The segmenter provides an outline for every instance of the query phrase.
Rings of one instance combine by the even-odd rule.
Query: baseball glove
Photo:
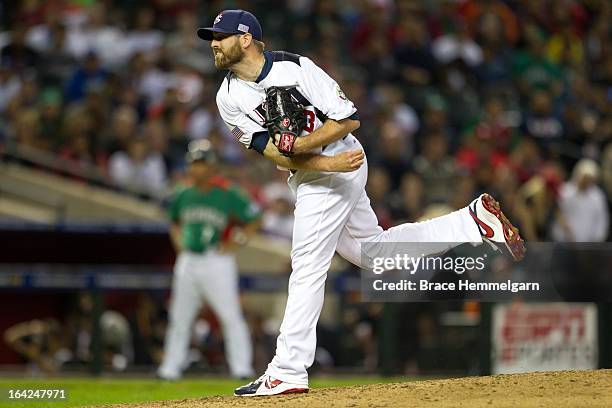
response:
[[[288,87],[273,87],[266,89],[266,126],[270,137],[280,153],[286,156],[292,155],[293,146],[295,142],[296,137],[298,137],[306,125],[306,117],[304,113],[304,107],[294,99],[291,95]]]

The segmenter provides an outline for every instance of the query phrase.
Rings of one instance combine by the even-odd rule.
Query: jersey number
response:
[[[215,233],[215,228],[210,225],[205,225],[202,230],[201,237],[202,244],[206,245],[210,244],[211,241]]]
[[[304,110],[304,111],[306,118],[306,125],[304,129],[304,131],[310,133],[314,130],[315,116],[314,112],[308,110]]]

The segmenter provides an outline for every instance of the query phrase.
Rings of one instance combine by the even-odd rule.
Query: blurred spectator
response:
[[[287,241],[291,241],[293,232],[293,227],[294,219],[293,212],[295,201],[295,196],[288,186],[285,180],[280,180],[286,176],[281,172],[276,172],[278,180],[269,183],[263,188],[262,195],[265,205],[261,228],[264,232]]]
[[[70,26],[69,36],[71,52],[77,58],[81,58],[88,54],[94,53],[98,56],[103,66],[107,68],[113,68],[125,63],[128,57],[128,48],[125,34],[123,30],[120,26],[111,24],[108,18],[108,12],[104,3],[100,2],[96,2],[86,9],[87,12],[85,21],[80,24],[75,24]]]
[[[103,361],[115,371],[124,371],[129,365],[133,363],[134,355],[131,332],[129,324],[127,320],[121,313],[110,310],[105,310],[100,317],[100,331],[102,335]]]
[[[41,53],[45,53],[51,49],[57,33],[57,29],[62,26],[61,15],[59,11],[55,9],[51,9],[44,13],[44,19],[41,23],[29,27],[26,36],[26,43],[32,48]]]
[[[15,8],[16,16],[20,22],[27,26],[35,25],[40,23],[43,19],[46,10],[44,4],[46,2],[38,1],[25,1],[23,2],[18,2]]]
[[[57,24],[52,27],[49,36],[49,44],[43,48],[41,52],[45,62],[40,69],[41,73],[41,81],[46,85],[61,86],[67,81],[71,74],[76,63],[76,61],[70,53],[67,40],[67,32],[65,26],[61,24]]]
[[[172,171],[180,168],[184,158],[184,149],[181,149],[178,156],[172,154],[170,150],[170,145],[168,136],[168,132],[163,121],[152,119],[143,124],[143,132],[146,138],[146,142],[150,147],[152,152],[162,157],[163,159],[165,169],[168,174]]]
[[[61,146],[57,149],[64,154],[63,148],[69,147],[75,140],[82,137],[88,140],[84,143],[91,148],[96,148],[93,145],[94,135],[93,122],[91,117],[79,106],[75,106],[65,112],[61,133],[55,135],[49,134],[48,136],[50,137],[54,144]]]
[[[205,98],[194,111],[192,111],[189,117],[187,125],[187,134],[190,139],[199,139],[208,137],[215,124],[216,118],[214,113],[215,111],[214,101],[210,98]]]
[[[97,146],[100,142],[100,135],[106,125],[110,110],[110,104],[105,94],[106,88],[102,83],[94,82],[89,84],[86,90],[85,97],[81,102],[74,102],[69,105],[67,109],[74,109],[89,117],[91,121],[91,134],[92,138],[91,142]]]
[[[477,133],[471,133],[466,135],[461,147],[457,152],[455,157],[460,168],[467,171],[476,176],[478,181],[489,180],[492,176],[492,170],[498,166],[508,163],[508,157],[506,153],[497,149],[494,140],[487,140],[479,139]],[[485,189],[489,181],[480,182],[480,187]]]
[[[21,85],[21,81],[12,68],[11,70],[9,63],[3,60],[0,64],[0,115],[4,112],[10,102],[19,92]]]
[[[145,99],[148,105],[160,104],[164,99],[168,90],[175,85],[174,84],[173,65],[170,60],[166,49],[162,49],[160,57],[157,59],[157,63],[152,65],[148,65],[146,69],[142,74],[138,83],[138,91]]]
[[[582,38],[575,33],[575,32],[567,20],[560,25],[560,30],[549,38],[547,46],[547,53],[551,61],[560,64],[560,63],[574,68],[580,68],[584,61],[584,50]]]
[[[52,141],[52,145],[53,149],[58,149],[61,147],[60,138],[64,113],[62,103],[62,94],[57,88],[46,88],[40,93],[39,108],[41,116],[41,132],[48,140]]]
[[[589,17],[585,5],[592,7],[597,7],[597,2],[583,2],[572,0],[562,0],[560,1],[548,3],[550,14],[550,19],[549,30],[553,31],[562,29],[566,27],[570,28],[573,32],[579,35],[583,34],[586,27],[586,22]]]
[[[214,67],[210,53],[211,51],[209,45],[201,41],[194,33],[198,25],[196,15],[189,13],[181,13],[177,19],[177,31],[168,35],[168,39],[166,45],[174,61],[181,61],[195,68],[201,72],[210,73],[214,71]]]
[[[104,147],[106,151],[112,154],[120,150],[126,150],[130,139],[134,137],[137,128],[138,118],[137,113],[133,107],[126,105],[122,105],[115,109],[110,120],[111,126],[107,133],[104,136]]]
[[[394,55],[398,68],[400,78],[404,85],[410,87],[411,91],[408,96],[408,102],[412,105],[420,109],[423,105],[423,99],[429,86],[433,85],[436,80],[437,71],[437,63],[429,46],[428,35],[423,20],[413,17],[402,18],[397,32],[398,33],[397,44]]]
[[[483,61],[483,51],[476,41],[469,34],[467,25],[463,21],[459,20],[455,30],[447,33],[439,37],[433,42],[432,47],[433,54],[438,61],[444,65],[456,60],[460,60],[470,67],[477,67]]]
[[[400,187],[398,191],[392,198],[390,203],[393,218],[395,223],[410,222],[416,222],[423,214],[426,203],[424,193],[424,184],[422,179],[419,175],[408,172],[403,174]]]
[[[391,121],[387,121],[382,125],[381,130],[378,155],[373,158],[373,164],[385,170],[386,176],[390,182],[390,189],[394,190],[398,188],[403,173],[407,171],[411,168],[409,154],[410,150],[408,141],[405,135],[397,125],[397,124]]]
[[[292,237],[294,220],[293,213],[293,203],[286,198],[288,197],[279,196],[277,197],[270,197],[270,203],[265,212],[262,221],[262,230],[266,233],[289,242]]]
[[[415,158],[413,166],[416,173],[418,173],[422,179],[424,187],[425,204],[449,202],[453,191],[453,187],[456,181],[457,171],[454,159],[448,155],[448,143],[445,136],[440,133],[432,133],[425,136],[425,138],[422,154]]]
[[[379,103],[394,122],[405,136],[404,136],[408,144],[408,150],[406,153],[411,156],[414,154],[414,145],[413,138],[415,134],[419,129],[419,119],[414,109],[404,102],[404,94],[400,88],[389,85],[385,85],[377,88],[380,95]]]
[[[504,38],[503,27],[500,20],[489,15],[484,20],[480,31],[476,39],[478,43],[482,46],[482,58],[480,66],[476,68],[476,73],[484,92],[490,92],[494,90],[499,93],[504,92],[509,93],[513,93],[512,86],[512,61],[514,54],[513,49],[508,46]]]
[[[571,93],[565,105],[560,117],[563,125],[563,136],[566,142],[574,144],[584,145],[591,134],[595,132],[597,126],[600,119],[595,106],[592,95],[595,91],[585,76],[576,74],[569,83]]]
[[[393,51],[384,33],[376,31],[370,35],[363,47],[366,51],[360,58],[360,64],[367,73],[367,82],[370,86],[374,86],[377,82],[383,80],[390,81],[395,77],[396,71],[396,62],[393,57]],[[336,48],[330,45],[324,45],[321,49],[328,52],[323,55],[323,59],[330,51],[335,54]],[[331,67],[334,60],[337,62],[338,58],[334,58],[326,65]],[[334,70],[333,66],[331,70],[331,75],[334,75]]]
[[[490,143],[496,151],[500,151],[505,153],[509,153],[512,134],[512,130],[509,124],[502,98],[493,96],[486,99],[484,103],[484,110],[480,121],[474,130],[476,138],[483,143]]]
[[[159,27],[163,30],[168,31],[175,30],[177,17],[182,14],[191,14],[195,15],[197,13],[199,4],[197,1],[193,0],[167,1],[169,0],[154,0],[148,3],[155,9],[156,15],[156,19],[159,23]],[[221,7],[215,3],[212,10],[208,9],[209,17],[214,17]]]
[[[609,211],[606,200],[605,194],[597,184],[599,176],[599,167],[596,162],[588,159],[583,159],[576,164],[572,174],[572,178],[562,186],[559,198],[559,212],[553,228],[553,236],[555,241],[566,242],[601,242],[606,240],[608,234],[609,220]]]
[[[40,59],[40,54],[26,44],[26,27],[20,24],[15,24],[10,33],[10,43],[0,50],[0,57],[3,63],[4,64],[8,64],[14,69],[22,72],[28,69],[32,69],[38,66]]]
[[[14,142],[21,146],[41,150],[50,150],[50,145],[49,140],[46,140],[41,133],[40,113],[35,109],[30,109],[21,111],[16,118],[14,129]]]
[[[107,77],[107,72],[100,64],[98,56],[95,53],[91,52],[87,54],[81,67],[77,68],[73,73],[67,83],[66,90],[66,98],[68,102],[78,101],[84,98],[88,89],[96,87],[101,87],[103,82]]]
[[[65,160],[65,164],[69,165],[74,174],[88,174],[97,166],[104,167],[105,163],[104,157],[97,152],[95,150],[91,144],[90,140],[85,133],[77,133],[69,140],[69,144],[64,147],[59,153],[60,157]]]
[[[606,58],[610,56],[610,49],[609,36],[610,28],[609,13],[602,12],[597,14],[589,32],[587,34],[585,40],[585,53],[589,62],[593,65],[595,69],[603,63]]]
[[[547,58],[546,53],[545,43],[542,32],[537,27],[529,26],[525,26],[524,33],[527,46],[526,50],[519,50],[515,55],[513,66],[513,75],[523,96],[529,96],[534,89],[541,89],[551,91],[554,95],[558,95],[562,89],[563,74],[559,66],[554,63]]]
[[[454,150],[457,148],[456,133],[449,123],[448,104],[440,94],[432,94],[427,97],[424,111],[422,114],[422,122],[417,140],[417,148],[420,149],[420,144],[423,140],[425,134],[434,133],[443,133]]]
[[[456,184],[453,189],[454,193],[451,202],[449,203],[451,208],[455,210],[462,208],[468,205],[475,196],[477,195],[476,190],[476,185],[475,180],[471,177],[464,174],[459,177]]]
[[[137,137],[130,140],[127,146],[127,150],[121,150],[114,153],[109,159],[109,173],[112,180],[120,186],[129,189],[148,194],[154,197],[160,196],[163,193],[166,186],[166,171],[163,159],[159,153],[152,153],[146,141],[143,137]]]
[[[456,60],[443,66],[440,72],[441,84],[438,92],[430,94],[427,103],[430,110],[432,106],[439,110],[446,110],[445,116],[448,120],[447,124],[462,129],[471,124],[479,114],[480,108],[476,86],[477,84],[473,70],[460,60]]]
[[[163,36],[162,32],[154,28],[155,18],[154,11],[150,8],[145,7],[138,10],[136,15],[134,28],[128,32],[126,40],[127,40],[128,57],[138,52],[144,54],[146,59],[153,59],[157,50],[163,45]]]
[[[4,339],[7,345],[18,353],[29,362],[35,364],[37,368],[48,373],[58,372],[64,364],[72,359],[72,352],[65,332],[59,322],[52,318],[41,320],[37,319],[20,323],[8,328],[4,333]]]
[[[366,189],[369,197],[371,201],[372,207],[377,216],[380,226],[386,229],[393,227],[389,203],[390,198],[391,186],[389,175],[384,168],[374,167],[369,169],[369,174]]]
[[[369,54],[377,44],[384,48],[388,47],[389,38],[387,37],[389,30],[389,18],[388,14],[384,12],[382,4],[378,4],[366,1],[359,5],[362,9],[362,13],[358,14],[358,20],[351,35],[350,42],[350,49],[353,56],[357,61],[362,62],[369,58]],[[329,5],[324,5],[325,1],[319,1],[319,8],[329,9]],[[333,12],[326,14],[333,14]],[[316,13],[313,17],[316,17]]]
[[[8,118],[14,120],[17,115],[23,110],[35,108],[39,100],[39,92],[40,90],[36,75],[32,73],[30,73],[21,76],[21,82],[18,93],[12,98],[7,107],[6,114]]]
[[[186,63],[181,61],[177,65],[175,69],[174,86],[176,89],[176,97],[179,102],[188,106],[194,106],[201,100],[204,84],[198,72]]]
[[[510,162],[520,182],[523,183],[529,180],[540,171],[543,161],[541,153],[536,142],[532,139],[524,138],[515,148],[511,153]]]
[[[470,29],[472,35],[476,35],[477,33],[487,29],[488,24],[495,24],[501,29],[503,29],[503,34],[506,42],[511,46],[517,42],[519,34],[518,22],[512,10],[502,0],[470,0],[463,2],[459,11],[464,17]],[[497,21],[493,23],[490,21]]]
[[[550,151],[551,148],[558,146],[562,136],[563,127],[561,121],[554,115],[553,108],[553,103],[550,94],[544,90],[540,90],[533,93],[530,99],[529,108],[525,114],[522,126],[523,131],[528,135],[534,138],[539,145],[546,151]]]
[[[518,194],[522,202],[524,202],[535,231],[536,236],[540,240],[550,240],[550,234],[551,226],[554,220],[554,215],[557,211],[558,205],[558,197],[562,182],[563,176],[559,168],[550,164],[543,167],[518,189]]]
[[[167,318],[165,308],[157,302],[153,296],[146,293],[141,293],[138,298],[135,310],[129,320],[133,340],[134,360],[134,364],[139,365],[157,365],[161,362],[163,351],[163,343],[166,330]]]

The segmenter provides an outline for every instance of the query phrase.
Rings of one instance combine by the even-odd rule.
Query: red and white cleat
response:
[[[234,394],[236,396],[256,396],[277,395],[284,394],[305,393],[309,390],[307,386],[289,383],[274,378],[266,374],[264,374],[256,380],[241,387],[235,389]]]
[[[484,240],[495,249],[512,257],[515,261],[519,261],[523,258],[526,251],[524,241],[521,237],[518,230],[508,219],[502,211],[498,202],[490,195],[485,193],[470,203],[468,207],[470,213],[477,225]]]

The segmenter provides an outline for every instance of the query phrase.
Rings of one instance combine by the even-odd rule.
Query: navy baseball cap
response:
[[[247,11],[237,9],[239,10],[225,10],[219,13],[215,19],[212,27],[200,28],[197,31],[198,36],[202,39],[208,41],[212,41],[214,32],[229,34],[239,34],[250,33],[255,40],[262,41],[262,29],[256,17],[251,13]]]

